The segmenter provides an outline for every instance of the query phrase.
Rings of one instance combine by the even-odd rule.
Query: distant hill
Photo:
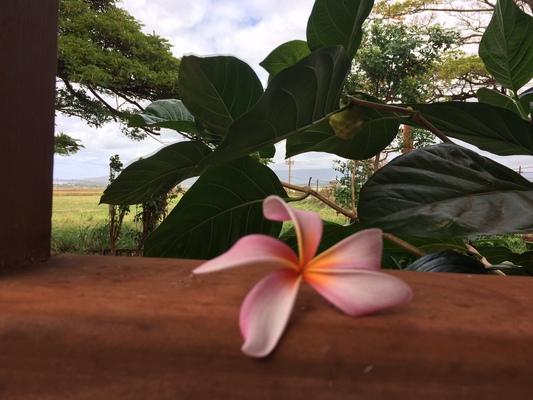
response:
[[[312,186],[316,185],[316,182],[318,178],[319,186],[324,186],[331,181],[336,179],[336,176],[340,174],[331,168],[313,169],[302,169],[294,168],[292,172],[291,183],[299,185],[307,185],[309,178],[312,178]],[[281,169],[274,168],[273,169],[277,176],[283,181],[288,181],[288,167]]]
[[[324,186],[329,182],[335,179],[338,173],[332,169],[322,168],[324,169],[301,169],[295,168],[292,172],[291,183],[299,185],[307,185],[309,178],[312,178],[312,185],[315,186],[318,178],[319,186]],[[54,179],[54,185],[60,187],[65,187],[102,188],[106,187],[108,183],[108,177],[104,176],[102,177],[98,177],[82,179]],[[288,169],[286,168],[281,169],[273,168],[273,170],[282,181],[288,181]],[[182,182],[181,186],[188,188],[196,181],[196,178],[192,178]]]
[[[108,183],[108,177],[93,177],[95,178],[75,179],[54,179],[53,182],[54,186],[67,187],[92,187],[99,188],[106,187]]]

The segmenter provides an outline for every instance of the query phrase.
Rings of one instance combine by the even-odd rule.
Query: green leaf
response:
[[[272,158],[274,157],[276,153],[276,149],[275,145],[269,145],[259,150],[259,156],[262,158]]]
[[[531,88],[526,91],[522,93],[519,95],[519,99],[525,111],[531,116],[533,113],[533,88]]]
[[[158,100],[150,104],[142,113],[134,115],[130,118],[129,126],[134,127],[165,128],[197,135],[198,131],[196,125],[193,115],[187,109],[180,100],[169,99]]]
[[[520,254],[516,254],[511,261],[512,262],[516,265],[524,266],[525,267],[533,274],[533,251],[528,251]]]
[[[533,251],[527,251],[523,253],[515,253],[506,247],[502,246],[485,246],[476,246],[476,248],[480,254],[484,256],[493,265],[491,269],[496,268],[500,269],[507,275],[518,275],[533,276]]]
[[[201,170],[197,165],[212,152],[209,148],[200,142],[187,141],[173,144],[163,148],[150,157],[136,161],[125,168],[117,178],[105,190],[100,201],[102,203],[122,205],[140,204],[167,192],[183,180],[200,174]]]
[[[246,235],[256,233],[278,236],[282,223],[266,220],[262,215],[262,202],[269,195],[288,197],[275,174],[269,168],[249,157],[209,168],[187,192],[164,221],[147,239],[144,255],[149,256],[206,259],[217,256],[229,249],[238,239]]]
[[[443,102],[445,103],[422,104],[411,105],[415,110],[420,110],[431,123],[448,135],[474,145],[482,149],[498,155],[533,155],[533,136],[529,133],[529,123],[513,112],[492,105],[480,103],[454,102]],[[410,124],[417,124],[411,120]]]
[[[510,249],[504,246],[477,245],[476,246],[477,251],[484,257],[492,264],[501,264],[505,262],[510,262],[515,263],[516,258],[520,256],[520,254],[512,252]]]
[[[478,101],[482,103],[487,104],[506,109],[520,115],[520,111],[512,98],[502,93],[495,90],[483,87],[477,91],[477,95]]]
[[[228,134],[218,150],[214,155],[214,159],[222,159],[233,158],[254,152],[268,145],[273,144],[310,127],[316,123],[326,118],[328,114],[338,108],[338,101],[345,77],[351,65],[342,47],[332,47],[318,50],[291,67],[284,70],[274,77],[267,88],[264,94],[254,107],[235,122],[230,128]]]
[[[395,115],[372,109],[358,107],[361,113],[361,121],[364,123],[359,127],[354,129],[352,135],[347,135],[343,138],[335,134],[329,121],[325,120],[318,123],[303,132],[299,133],[288,138],[286,146],[286,156],[289,157],[299,154],[312,151],[332,153],[347,159],[363,160],[374,156],[388,146],[394,139],[398,132],[400,121]]]
[[[436,253],[429,254],[420,258],[405,268],[405,270],[421,272],[441,272],[456,273],[479,274],[487,274],[487,271],[481,262],[471,257],[452,251],[444,251]]]
[[[368,226],[376,226],[395,234],[422,237],[454,237],[477,234],[522,233],[533,230],[533,184],[508,168],[465,148],[450,144],[443,144],[416,150],[395,159],[375,173],[361,189],[358,214],[362,223]]]
[[[283,70],[293,65],[310,54],[310,50],[307,42],[300,40],[294,40],[285,43],[279,46],[270,53],[260,64],[270,75],[270,79]]]
[[[183,101],[192,114],[206,125],[207,129],[223,137],[233,121],[249,110],[257,101],[263,92],[263,88],[257,76],[250,66],[237,58],[228,56],[221,56],[201,58],[194,56],[184,56],[181,61],[179,80],[180,93]]]
[[[453,237],[439,238],[418,237],[401,235],[397,237],[427,253],[440,252],[440,251],[453,250],[460,252],[466,251],[466,247],[462,238]],[[417,256],[416,256],[389,240],[384,240],[383,247],[382,267],[389,269],[402,269],[417,259]]]
[[[533,78],[533,18],[520,9],[513,0],[498,0],[491,20],[482,38],[479,48],[479,54],[489,72],[502,84],[515,92]]]
[[[363,23],[370,13],[373,7],[374,0],[316,0],[307,25],[307,41],[311,50],[315,50],[319,48],[340,45],[344,47],[350,59],[354,57],[361,42],[362,36],[362,27]]]

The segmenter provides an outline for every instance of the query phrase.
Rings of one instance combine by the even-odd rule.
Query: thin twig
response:
[[[479,257],[480,258],[480,262],[484,265],[485,268],[490,267],[493,265],[482,255],[481,255],[475,247],[468,243],[466,243],[466,247],[469,253],[473,254]],[[491,271],[498,275],[505,276],[507,275],[502,271],[498,269],[494,269]]]
[[[343,209],[333,202],[321,194],[309,187],[303,187],[282,182],[283,186],[289,189],[305,193],[301,198],[304,199],[310,195],[318,199],[341,214],[342,214],[352,220],[357,221],[357,214]],[[383,232],[383,238],[397,245],[397,246],[418,257],[426,256],[425,252],[392,234]],[[299,199],[292,199],[295,201]]]
[[[307,195],[310,195],[318,199],[341,214],[342,214],[352,220],[357,220],[357,214],[343,209],[323,195],[309,187],[303,187],[287,183],[288,182],[282,182],[282,185],[287,188],[293,190],[304,193]]]
[[[349,96],[350,102],[357,105],[364,107],[390,112],[396,113],[400,113],[405,115],[409,115],[413,120],[423,126],[430,131],[437,137],[446,143],[453,143],[447,136],[446,134],[436,127],[423,116],[420,111],[413,109],[409,107],[401,107],[401,106],[379,103],[372,102]]]
[[[122,94],[115,90],[111,89],[112,92],[115,93],[116,96],[121,97],[127,102],[137,107],[140,111],[144,111],[145,109],[136,101],[127,97],[125,96],[127,95]]]
[[[408,252],[418,257],[422,257],[426,255],[427,253],[405,241],[390,233],[383,232],[383,238],[393,243],[399,247],[402,248]]]
[[[452,143],[453,145],[453,141],[448,138],[446,134],[439,129],[437,128],[431,123],[422,115],[420,111],[415,111],[412,115],[413,120],[418,123],[424,126],[425,127],[445,143]]]

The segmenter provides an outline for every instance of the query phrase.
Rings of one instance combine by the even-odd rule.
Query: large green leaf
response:
[[[482,149],[498,155],[533,155],[533,137],[529,131],[529,123],[513,112],[492,105],[480,103],[454,102],[443,102],[445,103],[417,104],[411,106],[416,109],[420,110],[429,121],[448,135],[474,145]],[[411,120],[411,124],[417,124]]]
[[[229,249],[240,237],[254,233],[261,233],[277,237],[281,228],[281,223],[266,220],[262,213],[262,201],[269,195],[288,197],[275,174],[269,168],[249,157],[209,168],[187,192],[160,226],[148,238],[145,247],[145,256],[194,258],[205,259],[214,257]]]
[[[322,47],[327,47],[337,45],[342,45],[345,49],[350,59],[354,57],[361,42],[362,36],[362,27],[363,23],[370,13],[373,7],[374,0],[316,0],[310,16],[307,27],[307,41],[312,51]]]
[[[102,203],[122,205],[127,204],[140,204],[166,192],[183,180],[198,175],[201,171],[198,166],[200,162],[211,153],[210,149],[200,142],[187,141],[173,144],[163,148],[153,155],[147,158],[139,160],[127,166],[109,187],[104,192],[101,199]]]
[[[482,38],[479,48],[479,54],[489,72],[501,83],[515,92],[533,78],[533,18],[524,12],[515,4],[514,0],[498,0],[491,20]]]
[[[318,123],[303,132],[299,133],[288,138],[286,146],[286,156],[289,157],[306,152],[314,151],[332,153],[344,158],[360,160],[367,159],[377,154],[389,145],[397,135],[400,123],[399,119],[392,114],[368,108],[359,108],[362,125],[353,128],[353,133],[341,137],[334,132],[329,121],[325,120]]]
[[[263,89],[258,77],[248,64],[234,57],[226,56],[220,56],[202,58],[194,56],[184,56],[181,61],[179,81],[180,93],[184,103],[194,116],[203,122],[209,130],[221,136],[225,135],[229,126],[239,117],[251,108],[261,96]]]
[[[270,79],[283,70],[293,65],[310,54],[310,50],[307,42],[300,40],[294,40],[285,43],[279,46],[270,53],[260,64],[270,75]]]
[[[180,100],[170,99],[158,100],[152,103],[141,113],[135,115],[130,118],[130,126],[135,127],[144,127],[165,128],[196,135],[198,132],[194,117],[187,109]]]
[[[473,234],[521,233],[533,230],[533,184],[508,168],[465,148],[451,144],[443,144],[419,149],[395,159],[374,174],[361,189],[358,212],[361,222],[369,226],[376,226],[395,234],[429,237],[463,236]]]
[[[350,63],[342,47],[338,46],[317,50],[293,66],[282,71],[272,79],[264,94],[254,107],[235,122],[230,128],[225,140],[215,154],[215,159],[225,159],[252,153],[266,146],[280,141],[290,136],[306,129],[326,118],[327,114],[338,108],[338,101],[345,77],[349,69]]]
[[[520,115],[520,112],[516,104],[512,98],[498,91],[484,87],[477,90],[477,97],[479,102],[492,105],[497,107],[504,108],[515,113],[516,114]]]

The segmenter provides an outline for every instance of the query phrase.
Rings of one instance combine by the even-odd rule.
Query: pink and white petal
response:
[[[291,220],[294,224],[298,242],[300,261],[300,265],[303,266],[315,256],[317,250],[321,239],[323,226],[319,214],[314,212],[298,210],[289,206],[284,200],[277,196],[268,196],[263,203],[263,210],[264,216],[268,219],[276,221],[286,221]]]
[[[301,280],[301,275],[291,269],[283,269],[274,272],[265,277],[248,293],[241,307],[240,314],[240,329],[245,341],[241,350],[246,354],[253,357],[265,357],[274,349],[282,335],[291,314]]]
[[[373,313],[409,302],[412,297],[412,290],[405,282],[391,275],[379,272],[360,270],[333,270],[324,273],[320,272],[310,271],[304,275],[307,282],[324,297],[345,313],[352,316],[359,316]]]
[[[307,270],[351,269],[362,270],[371,270],[378,271],[381,267],[381,263],[383,244],[382,231],[379,229],[367,229],[354,234],[339,242],[313,259],[306,267]]]
[[[237,241],[227,252],[211,260],[204,263],[193,271],[194,274],[198,274],[209,273],[231,268],[255,265],[266,267],[287,267],[295,270],[298,269],[298,258],[292,249],[284,243],[274,238],[264,235],[255,234],[246,236]]]

